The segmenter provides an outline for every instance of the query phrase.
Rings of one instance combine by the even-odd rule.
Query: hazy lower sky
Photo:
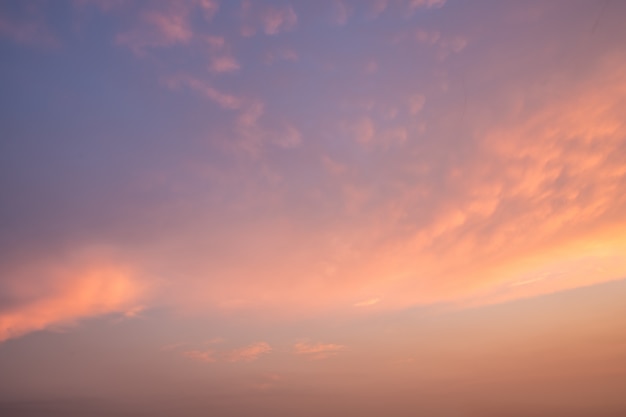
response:
[[[0,0],[0,414],[15,417],[150,416],[253,416],[616,417],[626,415],[626,29],[626,1],[299,0]]]

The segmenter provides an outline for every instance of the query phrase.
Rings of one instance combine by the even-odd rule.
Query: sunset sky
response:
[[[0,415],[9,417],[252,416],[616,417],[626,415],[626,1],[299,0],[0,0]]]

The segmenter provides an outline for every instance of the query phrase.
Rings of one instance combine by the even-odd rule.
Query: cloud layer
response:
[[[68,4],[68,17],[77,19],[76,34],[63,32],[46,4],[31,8],[5,7],[0,27],[8,45],[36,49],[45,31],[75,59],[30,79],[37,93],[31,96],[18,71],[8,73],[14,84],[8,153],[7,186],[6,223],[12,225],[2,243],[20,256],[2,256],[4,298],[2,339],[69,321],[138,308],[167,308],[184,313],[249,314],[276,318],[377,312],[443,303],[474,305],[534,296],[626,277],[624,257],[625,199],[624,126],[626,54],[617,40],[623,31],[613,18],[604,15],[591,33],[579,33],[580,22],[597,9],[582,4],[570,20],[559,20],[560,3],[493,7],[479,30],[462,6],[439,1],[303,2],[152,2],[136,6],[125,2],[81,1]],[[91,42],[105,52],[99,66],[111,65],[119,79],[91,67],[83,88],[72,80],[81,42]],[[56,251],[73,254],[103,245],[123,254],[123,268],[113,261],[82,262],[72,255],[55,258]],[[24,114],[50,114],[39,130],[25,122]],[[23,286],[49,288],[35,295],[22,295]],[[107,31],[92,30],[82,21],[106,23]],[[530,21],[538,27],[529,38],[523,36]],[[459,19],[458,25],[447,24],[449,15]],[[367,47],[356,47],[366,35]],[[617,16],[623,6],[612,5]]]

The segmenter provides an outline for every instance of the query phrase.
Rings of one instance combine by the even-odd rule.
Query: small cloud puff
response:
[[[240,65],[234,57],[230,56],[220,56],[212,59],[210,66],[210,70],[215,73],[225,73],[232,72],[236,71],[240,69]]]
[[[420,94],[416,94],[408,98],[408,110],[411,115],[415,115],[419,113],[423,108],[425,104],[425,96]]]
[[[410,0],[408,4],[409,10],[413,11],[419,8],[440,8],[444,6],[447,0]]]
[[[237,349],[232,351],[226,355],[226,360],[230,362],[251,362],[257,360],[259,357],[272,351],[271,347],[268,343],[264,342],[257,342],[243,348]]]
[[[262,20],[265,34],[274,35],[284,31],[292,30],[297,25],[298,18],[291,5],[284,8],[267,8],[262,15]]]
[[[213,350],[193,350],[191,351],[187,351],[183,352],[183,355],[194,360],[206,363],[211,363],[216,362],[216,358],[215,358]]]
[[[311,360],[325,359],[335,355],[347,348],[343,345],[335,344],[327,344],[319,343],[313,344],[302,341],[295,344],[294,347],[294,354],[306,357]]]
[[[370,299],[355,303],[354,306],[355,307],[366,307],[374,305],[380,302],[380,299],[378,298],[372,298],[374,299]]]
[[[352,13],[352,8],[348,6],[345,2],[341,1],[337,1],[333,3],[332,18],[334,23],[341,26],[346,24],[349,18]]]

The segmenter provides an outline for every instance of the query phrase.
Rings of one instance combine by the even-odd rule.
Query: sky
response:
[[[497,417],[624,416],[626,407],[626,141],[626,2],[615,0],[580,1],[337,0],[0,0],[0,414],[19,417],[138,416],[388,416]]]

